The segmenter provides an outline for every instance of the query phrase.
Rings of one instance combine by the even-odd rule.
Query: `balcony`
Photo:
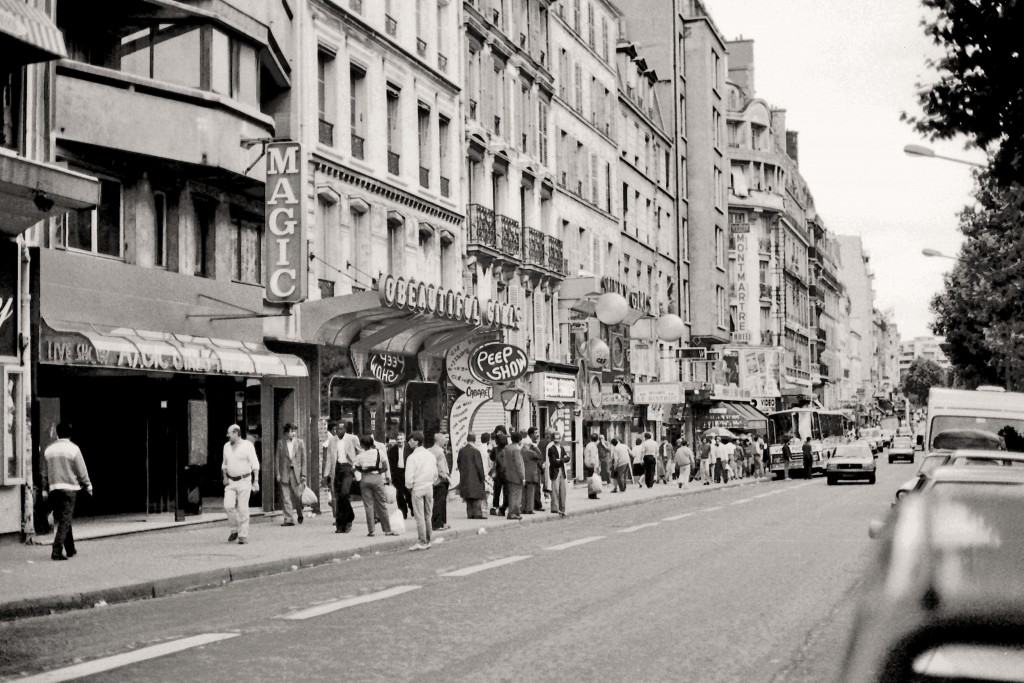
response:
[[[450,179],[440,175],[440,192],[442,197],[450,197]]]
[[[389,36],[393,37],[397,37],[397,22],[394,18],[389,15],[385,15],[385,26],[386,32]]]
[[[387,156],[388,172],[393,175],[399,175],[400,171],[400,155],[394,152],[388,151]]]
[[[766,346],[773,346],[775,343],[775,335],[770,331],[763,331],[761,334],[761,345]]]
[[[438,59],[438,70],[443,73],[447,73],[448,67],[448,59],[444,54],[438,53],[437,57]]]
[[[563,251],[563,242],[558,238],[550,236],[545,237],[547,251],[546,258],[547,266],[548,270],[564,278],[567,274],[568,270],[568,261],[564,258]]]
[[[519,222],[505,215],[497,214],[495,218],[496,229],[498,234],[498,245],[499,249],[504,255],[509,256],[518,261],[522,259],[522,234],[520,228]]]
[[[523,263],[524,267],[531,267],[537,270],[541,270],[545,268],[546,261],[545,244],[545,235],[540,231],[533,228],[524,226],[522,229],[522,245]]]
[[[470,204],[467,208],[467,245],[468,249],[483,248],[497,255],[498,249],[498,241],[493,210],[478,204]]]
[[[417,49],[416,49],[418,56],[422,57],[426,57],[427,47],[426,41],[421,38],[417,38]]]
[[[429,188],[430,184],[430,168],[420,167],[419,170],[419,182],[421,187],[425,188]]]
[[[354,158],[362,160],[365,159],[365,150],[364,148],[365,142],[364,138],[355,134],[351,134],[351,153]]]
[[[333,146],[334,144],[333,128],[334,128],[333,124],[325,120],[321,119],[319,120],[318,135],[318,139],[321,144],[328,146]]]
[[[819,261],[819,252],[816,246],[808,246],[808,259],[812,262]]]
[[[759,295],[761,299],[772,300],[772,289],[771,285],[764,283],[759,283]]]

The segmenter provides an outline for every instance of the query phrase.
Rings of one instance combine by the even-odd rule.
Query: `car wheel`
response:
[[[827,485],[831,486],[836,484],[836,480],[835,478],[831,476],[827,476]]]
[[[868,483],[872,485],[876,483],[876,476],[875,474],[871,474],[868,479]]]

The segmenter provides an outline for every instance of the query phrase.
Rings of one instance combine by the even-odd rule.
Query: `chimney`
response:
[[[774,144],[772,152],[778,149],[786,149],[786,109],[771,109],[770,116],[771,132]]]
[[[798,165],[798,131],[786,131],[786,151],[788,156]]]
[[[741,37],[734,40],[725,42],[728,55],[728,69],[729,79],[741,88],[745,98],[750,99],[755,98],[754,65],[754,41],[750,39],[745,39]]]

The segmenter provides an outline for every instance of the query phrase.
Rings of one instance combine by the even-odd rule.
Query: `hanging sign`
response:
[[[369,368],[372,376],[387,386],[392,386],[398,384],[404,379],[406,364],[404,357],[395,354],[385,353],[373,353],[369,359]]]
[[[526,353],[520,348],[501,342],[488,342],[473,349],[469,356],[469,367],[470,371],[476,379],[487,384],[492,384],[512,381],[521,377],[527,372],[528,360]]]
[[[265,256],[267,270],[266,301],[276,303],[298,303],[306,299],[307,279],[305,220],[303,200],[306,189],[303,185],[301,146],[295,142],[274,142],[267,145],[266,152],[267,161],[265,191],[265,219],[266,223]]]

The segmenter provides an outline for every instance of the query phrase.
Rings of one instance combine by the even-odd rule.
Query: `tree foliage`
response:
[[[943,50],[944,56],[927,64],[937,72],[938,80],[930,84],[918,84],[918,102],[923,113],[918,116],[902,115],[919,133],[931,139],[949,139],[963,133],[976,145],[992,153],[991,168],[993,175],[1003,183],[1020,182],[1024,168],[1024,65],[1024,3],[1017,0],[922,0],[922,5],[931,11],[932,18],[922,21],[925,33]]]
[[[1024,355],[1024,298],[1021,284],[1024,273],[1024,197],[1015,189],[999,185],[990,174],[981,173],[975,193],[976,206],[966,207],[960,216],[960,229],[966,237],[957,264],[944,278],[944,290],[933,298],[931,306],[937,318],[932,331],[946,338],[949,359],[961,380],[969,386],[1004,383],[1007,366],[1019,365]]]
[[[934,386],[944,386],[946,378],[942,368],[932,360],[918,358],[913,361],[902,384],[902,393],[910,399],[912,403],[920,406],[926,404],[930,388]]]

